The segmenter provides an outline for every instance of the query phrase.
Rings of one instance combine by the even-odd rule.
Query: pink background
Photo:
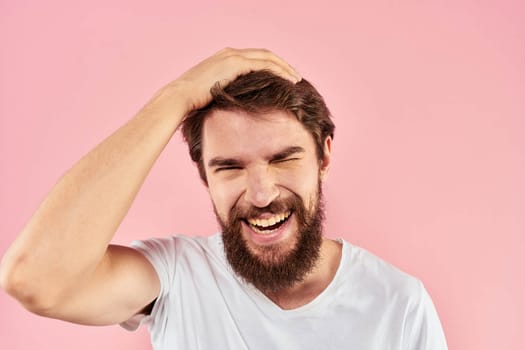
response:
[[[0,255],[4,252],[60,175],[95,144],[131,117],[160,86],[179,75],[190,65],[225,46],[270,48],[289,61],[324,94],[337,123],[332,170],[325,188],[328,212],[327,233],[333,237],[339,236],[364,247],[423,280],[437,307],[451,349],[525,349],[522,333],[525,322],[525,182],[525,7],[521,1],[324,1],[322,5],[306,5],[304,1],[194,1],[89,1],[89,5],[63,1],[0,1],[0,193]],[[216,230],[213,213],[178,133],[156,164],[114,241],[126,244],[134,239],[176,233],[208,235]],[[118,327],[89,328],[31,315],[0,290],[0,349],[150,349],[147,330],[129,334]]]

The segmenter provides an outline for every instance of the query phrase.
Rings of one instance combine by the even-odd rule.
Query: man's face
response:
[[[208,182],[208,188],[223,234],[223,239],[227,257],[234,270],[242,277],[262,290],[275,290],[288,287],[302,280],[318,260],[321,241],[322,207],[320,184],[329,164],[330,138],[325,143],[325,155],[322,161],[318,159],[313,137],[293,115],[280,111],[255,116],[235,111],[214,111],[204,122],[202,156]]]

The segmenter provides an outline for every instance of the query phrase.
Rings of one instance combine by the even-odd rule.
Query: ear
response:
[[[321,181],[323,181],[327,178],[330,164],[331,160],[331,153],[332,139],[329,135],[324,141],[323,152],[323,156],[320,162],[320,175]]]

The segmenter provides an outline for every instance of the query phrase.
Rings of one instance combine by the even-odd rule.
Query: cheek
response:
[[[290,191],[300,196],[303,200],[307,200],[316,191],[318,186],[319,174],[317,170],[312,169],[306,170],[303,168],[299,168],[292,171],[284,172],[280,174],[280,185]]]
[[[239,197],[241,192],[238,185],[236,185],[233,183],[223,183],[215,182],[211,180],[208,185],[208,192],[217,212],[223,221],[227,221],[230,211],[235,205]]]

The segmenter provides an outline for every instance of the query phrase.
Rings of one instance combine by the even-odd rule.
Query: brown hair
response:
[[[215,110],[237,110],[256,115],[278,110],[292,112],[312,135],[315,141],[319,160],[323,156],[325,139],[329,136],[333,138],[335,126],[332,121],[330,113],[322,97],[310,83],[304,79],[295,84],[268,71],[263,70],[252,72],[242,75],[223,87],[218,83],[213,86],[210,91],[213,98],[209,104],[202,108],[191,112],[185,119],[182,125],[182,133],[185,140],[188,144],[191,159],[197,163],[201,179],[206,183],[206,176],[202,156],[202,129],[205,118]]]

